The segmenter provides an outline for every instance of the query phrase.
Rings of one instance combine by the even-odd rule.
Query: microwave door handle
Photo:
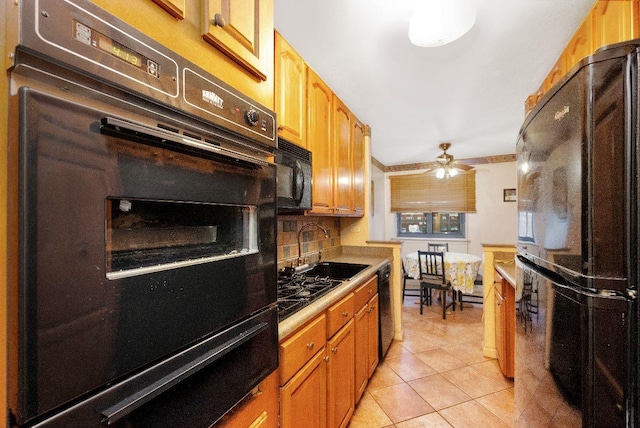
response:
[[[303,170],[298,160],[296,160],[293,166],[293,173],[292,192],[295,203],[298,205],[301,203],[303,197],[305,180]]]
[[[224,343],[192,360],[172,372],[149,384],[101,412],[104,421],[106,421],[107,425],[111,425],[174,386],[180,382],[206,367],[231,351],[237,348],[263,331],[269,326],[266,322],[262,322],[247,330],[241,332]]]

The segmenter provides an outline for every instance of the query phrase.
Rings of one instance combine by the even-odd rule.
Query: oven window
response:
[[[186,265],[207,262],[219,259],[242,256],[258,252],[257,219],[257,208],[253,206],[223,205],[219,204],[131,199],[116,199],[108,198],[106,202],[106,236],[107,276],[111,279],[170,269]]]

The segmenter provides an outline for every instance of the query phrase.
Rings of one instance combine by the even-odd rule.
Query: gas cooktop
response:
[[[316,300],[343,282],[342,281],[320,276],[311,276],[304,273],[285,274],[281,272],[278,279],[278,311],[280,322],[312,302]]]

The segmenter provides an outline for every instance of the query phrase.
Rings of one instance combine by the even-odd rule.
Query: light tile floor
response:
[[[349,428],[376,428],[387,427],[406,428],[429,427],[514,427],[514,395],[513,382],[502,375],[496,360],[484,357],[482,350],[483,334],[482,305],[465,304],[464,310],[449,313],[446,320],[442,319],[440,306],[425,307],[422,317],[415,298],[406,297],[403,309],[404,340],[393,342],[384,361],[376,369],[350,423]]]

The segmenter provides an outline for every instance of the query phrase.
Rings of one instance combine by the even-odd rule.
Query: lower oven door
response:
[[[77,404],[33,426],[45,428],[64,427],[103,427],[107,425],[117,428],[136,427],[172,428],[186,426],[190,428],[207,428],[238,402],[265,377],[276,369],[278,364],[277,309],[273,307],[205,340],[182,352]]]
[[[13,124],[12,152],[19,169],[12,178],[14,201],[10,214],[20,233],[11,242],[12,293],[18,303],[11,312],[12,325],[18,325],[18,346],[10,348],[13,383],[11,410],[19,424],[42,418],[77,404],[86,398],[189,348],[276,303],[276,273],[275,166],[200,150],[197,144],[186,147],[163,136],[184,128],[184,140],[192,143],[200,132],[214,149],[219,133],[210,133],[173,113],[136,108],[132,103],[121,102],[123,109],[109,102],[70,100],[22,87],[12,99],[18,106],[19,123]],[[250,363],[272,358],[278,352],[271,346],[235,353],[247,371]],[[232,388],[219,383],[216,367],[207,382],[221,385],[226,394]],[[278,326],[271,322],[267,335],[271,341]]]

